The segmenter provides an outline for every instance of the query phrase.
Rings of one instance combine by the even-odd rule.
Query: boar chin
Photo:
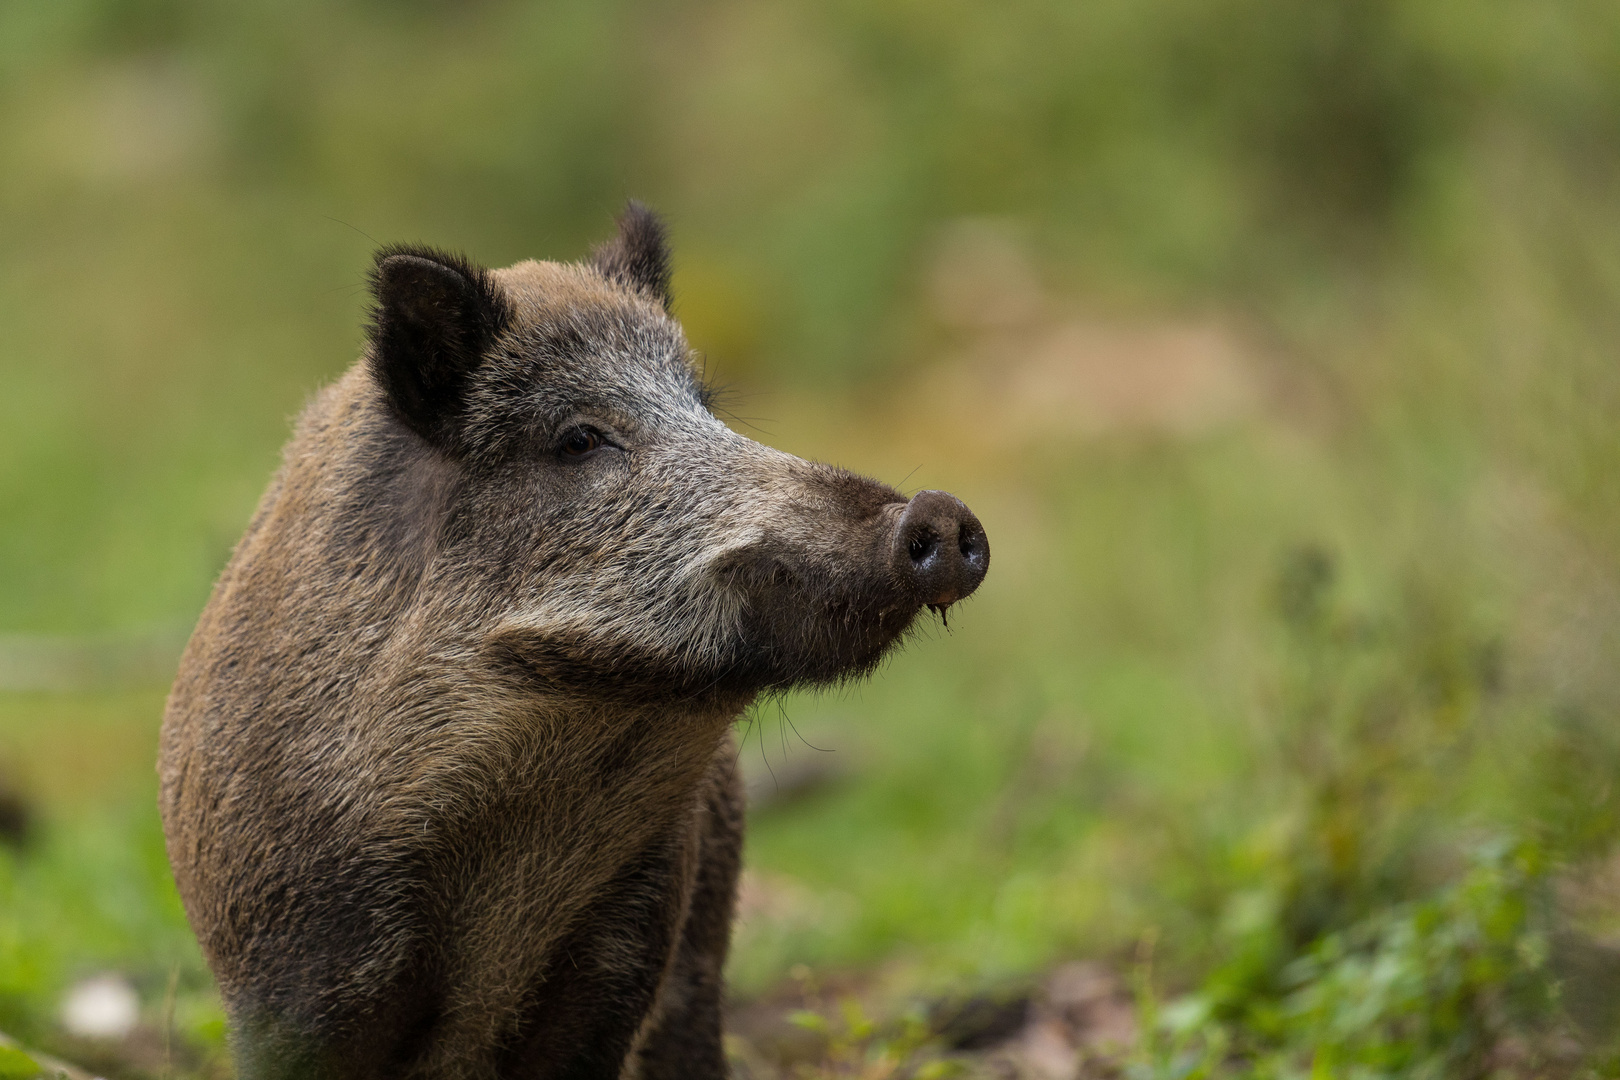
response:
[[[593,633],[576,624],[540,625],[508,624],[485,639],[486,653],[500,669],[548,695],[622,701],[686,701],[696,704],[734,703],[759,693],[801,686],[823,686],[863,677],[906,635],[923,603],[882,572],[851,578],[835,585],[817,580],[777,556],[730,561],[718,587],[740,603],[718,607],[733,609],[724,628],[681,641],[644,641],[611,633]]]

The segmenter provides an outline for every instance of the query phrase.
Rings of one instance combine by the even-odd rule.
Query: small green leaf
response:
[[[844,1019],[850,1038],[858,1041],[868,1039],[876,1029],[874,1023],[866,1017],[858,1000],[846,996],[840,1003]]]
[[[800,1010],[794,1012],[788,1017],[789,1021],[795,1025],[808,1030],[825,1033],[829,1028],[826,1019],[819,1014],[808,1010]]]

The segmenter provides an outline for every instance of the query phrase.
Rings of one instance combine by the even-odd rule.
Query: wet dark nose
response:
[[[990,557],[989,546],[983,526],[963,502],[946,492],[922,491],[910,500],[897,523],[893,543],[893,565],[898,573],[914,582],[923,603],[935,606],[947,606],[972,594],[986,575]]]

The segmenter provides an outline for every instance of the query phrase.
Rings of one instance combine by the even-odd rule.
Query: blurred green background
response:
[[[1620,1002],[1620,481],[1620,6],[1601,0],[887,0],[810,2],[65,0],[0,5],[0,757],[31,821],[0,857],[0,1029],[118,1076],[223,1075],[223,1020],[167,876],[150,765],[172,661],[275,464],[292,415],[358,354],[369,253],[382,242],[425,240],[492,264],[583,255],[631,195],[666,214],[676,244],[678,309],[745,434],[908,487],[955,490],[987,524],[996,564],[982,592],[856,691],[763,704],[743,728],[757,798],[732,980],[739,1004],[829,980],[882,1010],[1029,985],[1080,959],[1111,973],[1135,1026],[1107,1049],[1069,1023],[1076,1060],[1141,1076],[1612,1075]],[[874,1076],[942,1049],[846,1014],[814,1030],[826,1061],[771,1062],[739,1035],[739,1068]],[[137,991],[139,1024],[118,1038],[73,1033],[61,1007],[72,986],[112,971]]]

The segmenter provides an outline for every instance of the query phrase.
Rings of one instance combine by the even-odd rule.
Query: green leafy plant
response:
[[[1143,1011],[1148,1024],[1133,1075],[1161,1080],[1219,1076],[1267,1077],[1398,1077],[1419,1080],[1488,1076],[1492,1053],[1505,1037],[1550,1014],[1556,1003],[1556,984],[1549,974],[1547,937],[1536,914],[1546,889],[1545,861],[1531,844],[1499,842],[1482,847],[1464,878],[1425,900],[1389,906],[1348,927],[1327,933],[1284,966],[1276,993],[1233,998],[1233,985],[1218,971],[1198,993]]]
[[[941,1080],[962,1073],[961,1064],[934,1054],[935,1035],[921,1010],[913,1009],[894,1019],[880,1022],[869,1017],[863,1004],[854,996],[842,996],[834,1002],[824,1002],[813,983],[806,983],[807,1007],[790,1014],[789,1021],[826,1039],[821,1062],[797,1065],[796,1074],[804,1080],[827,1080],[844,1077],[860,1080],[883,1080],[903,1074],[916,1080]]]

